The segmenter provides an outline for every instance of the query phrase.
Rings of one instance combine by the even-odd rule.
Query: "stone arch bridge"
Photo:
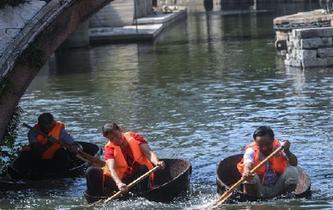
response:
[[[21,28],[6,28],[0,30],[0,41],[4,40],[9,33],[16,33],[15,37],[11,42],[6,44],[6,49],[0,49],[4,52],[0,57],[0,144],[2,143],[5,132],[12,116],[18,104],[21,97],[30,83],[42,67],[53,53],[68,36],[77,29],[79,25],[113,0],[51,0],[37,11],[36,15],[30,20],[23,23]],[[6,22],[13,21],[5,14],[0,14],[0,29],[2,24],[5,26]],[[25,10],[22,10],[20,16],[24,16]]]
[[[41,68],[60,45],[85,21],[113,0],[31,0],[27,3],[35,2],[39,2],[37,7],[31,9],[36,9],[34,17],[26,18],[27,8],[19,9],[17,16],[23,20],[18,22],[14,28],[6,27],[6,23],[15,21],[16,17],[12,17],[0,8],[0,146],[3,142],[3,138],[11,118],[18,104],[21,97],[31,82],[38,73]],[[203,2],[204,6],[212,9],[213,5],[225,2],[235,2],[232,0],[196,0]],[[165,0],[168,2],[174,4],[178,2],[189,2],[186,0]],[[3,41],[10,36],[14,38],[8,43]],[[237,0],[237,2],[251,2],[257,0]],[[118,0],[115,2],[125,2],[125,0]],[[138,4],[137,0],[132,1]],[[16,7],[24,7],[20,5]]]

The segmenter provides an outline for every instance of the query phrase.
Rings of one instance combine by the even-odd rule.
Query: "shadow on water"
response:
[[[10,190],[3,191],[3,189],[0,190],[0,196],[1,198],[0,203],[1,209],[9,209],[20,208],[24,209],[31,208],[53,208],[56,206],[60,207],[58,202],[61,200],[60,205],[73,205],[76,201],[80,201],[78,204],[82,202],[82,197],[81,190],[85,189],[84,182],[85,182],[83,178],[66,178],[64,179],[44,180],[32,182],[29,184],[25,184],[27,183],[21,185],[17,184]],[[54,203],[58,203],[55,206]]]

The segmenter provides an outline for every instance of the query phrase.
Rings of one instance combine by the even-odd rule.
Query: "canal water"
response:
[[[41,112],[52,112],[58,120],[65,122],[68,130],[76,140],[93,142],[102,147],[105,142],[100,133],[101,125],[110,120],[114,120],[126,129],[138,132],[145,136],[150,144],[160,157],[188,159],[192,164],[191,190],[186,197],[179,198],[170,203],[158,203],[139,198],[111,203],[107,208],[124,209],[202,209],[216,197],[215,172],[218,161],[231,155],[241,153],[244,145],[250,143],[253,131],[257,126],[268,125],[273,128],[278,138],[291,141],[291,150],[298,156],[299,162],[311,178],[313,195],[311,199],[274,200],[261,203],[242,203],[222,206],[221,209],[333,209],[333,69],[314,69],[302,70],[285,67],[274,49],[274,33],[272,29],[272,21],[275,16],[318,8],[316,4],[280,4],[263,6],[257,13],[247,11],[221,10],[217,8],[207,13],[202,5],[195,5],[189,8],[187,19],[179,22],[165,32],[153,43],[103,45],[64,52],[50,63],[51,68],[42,71],[34,80],[20,102],[23,109],[22,121],[32,125]],[[60,180],[56,188],[47,182],[43,188],[1,192],[0,209],[80,209],[85,207],[86,202],[83,196],[86,186],[84,177]],[[18,143],[26,143],[26,129],[22,127],[19,131]]]

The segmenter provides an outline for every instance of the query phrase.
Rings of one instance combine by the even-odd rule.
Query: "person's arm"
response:
[[[290,151],[290,147],[291,143],[287,140],[286,139],[284,149],[284,153],[285,153],[289,161],[289,164],[292,166],[297,166],[298,162],[297,157]]]
[[[106,161],[107,167],[109,168],[111,175],[119,190],[122,190],[120,191],[124,192],[128,191],[128,188],[126,184],[122,182],[117,173],[115,169],[115,163],[114,159],[109,159],[107,160]]]
[[[28,138],[29,144],[33,152],[40,155],[47,149],[47,146],[48,144],[43,145],[39,143],[36,139],[37,138],[37,134],[32,130],[31,129],[28,133]]]
[[[64,144],[68,145],[68,147],[69,151],[73,153],[75,153],[79,152],[77,151],[82,149],[80,144],[76,143],[71,135],[64,129],[63,128],[60,135],[60,139]]]
[[[158,157],[155,152],[151,150],[148,144],[144,143],[139,145],[141,146],[140,147],[142,151],[148,160],[150,160],[150,162],[156,166],[160,166],[162,169],[165,168],[165,164],[164,161],[160,161]]]
[[[245,181],[250,181],[254,178],[255,174],[256,173],[250,173],[253,167],[254,157],[254,150],[251,148],[247,148],[245,152],[243,157],[243,161],[244,165],[243,172],[242,176],[247,180]]]
[[[62,129],[61,132],[60,136],[60,140],[66,144],[70,145],[74,143],[74,140],[72,136],[64,129]]]

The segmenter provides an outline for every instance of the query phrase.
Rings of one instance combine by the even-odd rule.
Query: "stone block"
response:
[[[300,60],[302,60],[313,59],[317,57],[317,50],[294,50],[296,55],[296,58]]]
[[[333,57],[333,47],[329,48],[319,48],[318,51],[318,57],[323,58],[329,57]]]
[[[301,63],[300,60],[294,59],[286,59],[284,62],[286,66],[301,67]]]
[[[294,39],[293,38],[292,43],[293,48],[297,49],[301,49],[301,41],[298,39]]]
[[[294,59],[298,59],[298,53],[297,55],[296,50],[293,50],[289,52],[290,58]]]
[[[304,29],[297,29],[293,30],[293,35],[299,39],[305,39],[312,38],[321,37],[322,31],[317,28],[308,28]]]
[[[301,61],[301,63],[304,68],[309,67],[323,67],[327,66],[328,62],[327,64],[327,59],[323,58],[315,58],[311,59],[306,59]]]
[[[276,39],[279,40],[287,40],[288,38],[288,33],[284,32],[276,31]]]
[[[322,38],[323,37],[333,37],[333,28],[331,27],[327,27],[323,28]]]
[[[289,60],[291,57],[289,53],[287,53],[285,59],[285,60]]]
[[[333,57],[329,57],[331,58],[327,58],[327,66],[333,66]]]
[[[322,37],[332,37],[333,35],[333,28],[331,27],[321,27],[319,28],[310,28],[296,29],[292,31],[293,36],[297,37],[299,39],[304,39]]]
[[[291,36],[295,38],[300,38],[300,29],[294,29],[293,31],[292,29]]]
[[[299,47],[302,49],[315,49],[321,47],[331,47],[332,45],[332,37],[325,37],[321,38],[317,38],[301,39],[300,42],[301,46]]]

